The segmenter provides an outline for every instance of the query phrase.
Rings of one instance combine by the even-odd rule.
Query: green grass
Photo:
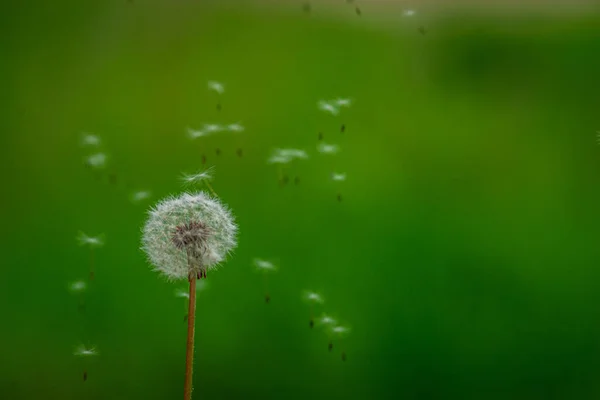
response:
[[[425,36],[413,31],[390,32],[311,17],[186,5],[137,4],[37,4],[3,12],[3,99],[0,114],[3,190],[2,335],[0,398],[162,399],[180,397],[183,385],[185,334],[182,300],[172,295],[178,285],[166,283],[150,270],[138,245],[147,207],[129,204],[126,182],[154,192],[154,200],[181,190],[177,175],[199,169],[202,153],[216,166],[215,189],[236,214],[240,227],[239,249],[223,269],[209,276],[210,288],[198,296],[195,398],[585,399],[599,396],[600,353],[598,316],[600,245],[600,150],[594,134],[599,128],[600,47],[598,15],[566,20],[538,19],[504,20],[454,16],[437,20]],[[321,289],[327,301],[323,308],[354,328],[344,343],[349,361],[340,360],[341,342],[328,354],[326,336],[308,329],[308,307],[301,301],[301,291],[312,288]],[[78,315],[76,299],[67,291],[67,282],[87,276],[88,253],[74,241],[78,231],[106,234],[106,247],[97,251],[97,277],[87,296],[87,315]],[[80,131],[99,133],[111,158],[110,170],[117,174],[117,186],[96,178],[81,164],[86,151],[78,146]],[[271,150],[277,146],[305,148],[312,158],[295,163],[286,173],[302,178],[299,186],[278,187],[276,167],[265,164]],[[208,123],[242,122],[248,130],[236,137],[230,134],[189,142],[184,129]],[[250,267],[253,257],[278,259],[281,269],[270,281],[272,304],[264,305],[262,280]],[[89,368],[89,381],[82,383],[80,362],[70,354],[79,341],[97,345],[101,354]],[[318,99],[351,96],[357,102],[336,119],[317,110]],[[319,130],[343,151],[334,158],[319,155],[315,150]],[[216,97],[205,88],[211,78],[226,82],[222,113],[215,111]],[[332,169],[349,174],[347,182],[333,183],[327,179]],[[244,149],[243,159],[234,155],[238,146]],[[340,186],[344,201],[335,201]]]

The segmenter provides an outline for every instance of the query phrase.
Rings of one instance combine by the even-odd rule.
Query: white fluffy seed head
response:
[[[87,286],[86,282],[82,280],[78,280],[78,281],[71,282],[69,285],[69,290],[74,293],[79,293],[85,291],[85,290]]]
[[[74,352],[75,357],[76,356],[84,356],[82,357],[94,356],[98,355],[98,352],[95,347],[87,347],[83,345],[78,345],[80,346],[77,346]]]
[[[154,269],[160,273],[169,280],[177,280],[188,279],[190,274],[216,268],[237,245],[237,226],[229,209],[217,199],[201,191],[196,193],[184,193],[176,197],[170,197],[161,201],[149,211],[149,216],[143,229],[142,247]],[[187,230],[194,230],[181,241],[181,233]]]
[[[277,266],[273,263],[270,261],[258,258],[254,258],[253,263],[254,267],[260,272],[273,272],[277,270]]]
[[[305,291],[303,294],[303,299],[308,302],[311,303],[316,304],[320,304],[324,303],[324,299],[323,298],[319,293],[311,291]]]
[[[94,237],[86,235],[85,233],[81,232],[79,232],[77,238],[78,244],[81,246],[88,246],[91,248],[98,248],[103,246],[104,244],[104,235],[102,234],[99,235]]]

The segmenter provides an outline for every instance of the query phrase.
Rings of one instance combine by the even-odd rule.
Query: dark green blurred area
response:
[[[14,5],[1,13],[2,87],[0,150],[3,164],[1,302],[0,399],[169,399],[182,397],[185,353],[184,302],[172,294],[185,284],[168,284],[150,270],[138,245],[146,210],[155,200],[182,190],[177,176],[200,168],[203,153],[216,169],[215,189],[236,214],[240,226],[239,249],[221,270],[209,276],[209,288],[198,296],[194,399],[592,399],[600,397],[600,177],[600,147],[595,136],[600,124],[600,15],[553,17],[492,17],[449,15],[428,22],[425,36],[416,31],[420,21],[399,18],[397,32],[311,16],[224,7],[216,8],[185,2],[33,2]],[[309,309],[300,296],[304,289],[321,290],[327,301],[321,309],[353,327],[351,334],[329,353],[325,334],[308,328]],[[87,277],[89,254],[74,241],[79,229],[89,234],[106,233],[106,246],[96,253],[96,279],[86,294],[86,314],[78,313],[77,300],[67,289],[68,282]],[[293,164],[285,173],[302,180],[280,188],[275,167],[265,163],[273,147],[305,148],[312,158]],[[90,152],[78,145],[82,130],[100,134],[110,158],[106,173],[97,178],[81,161]],[[241,122],[247,131],[189,141],[185,127]],[[271,304],[264,304],[263,280],[250,267],[254,257],[278,260],[280,271],[270,279]],[[350,96],[356,103],[335,118],[317,110],[317,100]],[[97,345],[100,355],[87,367],[71,354],[78,343]],[[316,153],[318,131],[343,150],[332,158]],[[212,79],[226,83],[220,114],[215,110],[216,98],[205,86]],[[128,198],[133,188],[153,191],[153,201],[133,206]],[[330,182],[331,170],[348,173],[347,182]],[[88,381],[82,382],[82,368],[88,368]],[[106,178],[115,173],[116,185]]]

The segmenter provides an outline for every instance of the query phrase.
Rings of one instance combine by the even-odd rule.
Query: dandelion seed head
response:
[[[339,151],[339,146],[334,144],[320,143],[317,146],[317,151],[323,154],[337,154]]]
[[[134,203],[138,203],[151,197],[151,192],[149,191],[145,191],[141,190],[143,191],[138,191],[134,192],[131,196],[131,201]]]
[[[234,123],[226,126],[226,130],[233,132],[243,132],[245,129],[245,127],[238,123]]]
[[[346,179],[346,173],[335,173],[335,172],[331,174],[331,179],[334,181],[345,181]]]
[[[352,103],[352,100],[349,98],[337,98],[333,101],[336,107],[350,107]]]
[[[91,167],[100,169],[105,167],[107,162],[107,155],[104,153],[100,152],[87,156],[85,159],[85,163]]]
[[[221,83],[217,81],[208,81],[208,89],[216,92],[219,94],[225,93],[224,92],[224,85]]]
[[[303,296],[304,300],[310,302],[308,303],[313,303],[320,304],[324,303],[324,299],[323,298],[319,293],[311,291],[304,291]]]
[[[142,230],[142,247],[155,271],[170,280],[187,279],[193,273],[216,268],[220,263],[224,261],[237,245],[237,234],[238,228],[229,209],[217,199],[201,191],[194,193],[184,193],[178,196],[169,197],[161,201],[154,207],[150,209],[148,218]]]
[[[101,234],[97,236],[93,237],[94,236],[89,236],[82,232],[79,232],[76,238],[80,246],[88,246],[92,248],[98,248],[103,246],[104,244],[104,234]]]
[[[320,325],[327,326],[331,326],[336,324],[337,322],[335,319],[330,316],[326,314],[322,314],[317,321]]]
[[[95,147],[100,145],[101,141],[100,137],[94,134],[90,133],[84,132],[81,137],[81,144],[82,146],[86,146]]]
[[[95,347],[87,347],[83,345],[78,345],[80,346],[77,346],[74,352],[75,357],[76,356],[81,356],[86,357],[91,356],[95,356],[99,354]]]
[[[265,272],[272,272],[277,270],[277,267],[270,261],[258,258],[253,259],[253,263],[255,267],[258,271]]]
[[[339,109],[330,102],[322,100],[321,99],[318,103],[318,108],[323,111],[330,113],[330,114],[335,116],[339,114]]]
[[[78,280],[78,281],[71,282],[69,285],[69,290],[76,293],[85,291],[85,290],[87,286],[86,282],[82,280]]]
[[[181,176],[181,180],[184,185],[195,185],[200,184],[204,182],[213,180],[213,175],[214,169],[211,167],[207,169],[193,174],[185,174],[185,173]]]

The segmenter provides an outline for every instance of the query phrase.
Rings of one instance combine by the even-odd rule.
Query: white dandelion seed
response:
[[[352,103],[352,100],[349,98],[338,98],[333,101],[336,106],[339,107],[350,107]]]
[[[306,151],[299,149],[288,148],[284,149],[275,149],[272,154],[268,159],[268,163],[273,164],[279,163],[282,164],[288,163],[295,159],[307,159],[308,155]]]
[[[220,96],[220,94],[224,93],[224,85],[221,83],[217,81],[208,81],[208,89],[217,92]]]
[[[258,258],[253,259],[253,264],[258,271],[265,272],[272,272],[277,270],[277,266],[276,266],[270,261]]]
[[[346,173],[335,173],[335,172],[331,174],[331,179],[334,181],[345,181],[346,179]]]
[[[82,280],[78,280],[78,281],[71,282],[69,285],[69,289],[71,292],[78,293],[85,291],[85,288],[86,290],[87,286],[86,282]]]
[[[308,302],[311,303],[322,304],[324,301],[323,297],[318,293],[317,292],[309,291],[305,291],[303,294],[303,299]]]
[[[101,141],[100,137],[94,134],[85,132],[82,134],[81,141],[81,145],[84,146],[95,147],[100,145]]]
[[[198,130],[192,129],[188,127],[186,130],[187,136],[191,139],[196,139],[202,137],[204,137],[210,135],[210,132],[207,132],[203,130]]]
[[[104,244],[104,234],[101,234],[97,236],[89,236],[82,232],[79,232],[77,238],[76,238],[80,246],[88,246],[91,248],[98,248],[103,246]]]
[[[189,186],[196,185],[210,181],[214,179],[213,174],[215,168],[211,167],[203,171],[192,174],[182,174],[181,179],[184,185]]]
[[[245,127],[238,123],[234,123],[226,126],[225,129],[232,132],[243,132],[245,129]]]
[[[336,155],[339,151],[339,146],[334,144],[320,143],[319,143],[317,147],[317,151],[323,154],[331,154]]]
[[[317,321],[319,325],[324,326],[332,326],[336,324],[337,322],[335,319],[330,316],[326,314],[322,314],[321,317],[319,317]]]
[[[107,155],[104,153],[100,152],[88,156],[85,160],[86,164],[94,168],[103,168],[106,166],[107,160]]]
[[[345,337],[349,334],[350,330],[350,328],[343,326],[338,326],[340,325],[336,326],[333,326],[331,329],[331,333],[339,337]]]
[[[154,269],[170,280],[191,279],[196,276],[206,275],[206,271],[215,269],[233,250],[237,244],[236,238],[238,229],[233,216],[229,209],[217,199],[201,191],[196,193],[184,193],[176,197],[170,197],[161,201],[149,211],[149,216],[143,228],[142,247]]]
[[[133,192],[129,199],[134,203],[138,203],[151,197],[151,192],[142,190],[140,191]]]
[[[334,116],[338,115],[339,113],[339,109],[331,103],[327,101],[321,100],[318,103],[318,108],[323,111],[327,112]]]
[[[403,11],[403,16],[407,17],[411,17],[415,15],[416,13],[416,11],[411,9],[408,9]]]
[[[76,356],[81,356],[86,357],[91,356],[95,356],[99,354],[95,347],[87,347],[83,345],[78,345],[80,346],[77,346],[74,352],[75,357]]]
[[[219,124],[204,124],[202,130],[208,134],[212,133],[216,133],[224,131],[226,128],[223,126]]]

